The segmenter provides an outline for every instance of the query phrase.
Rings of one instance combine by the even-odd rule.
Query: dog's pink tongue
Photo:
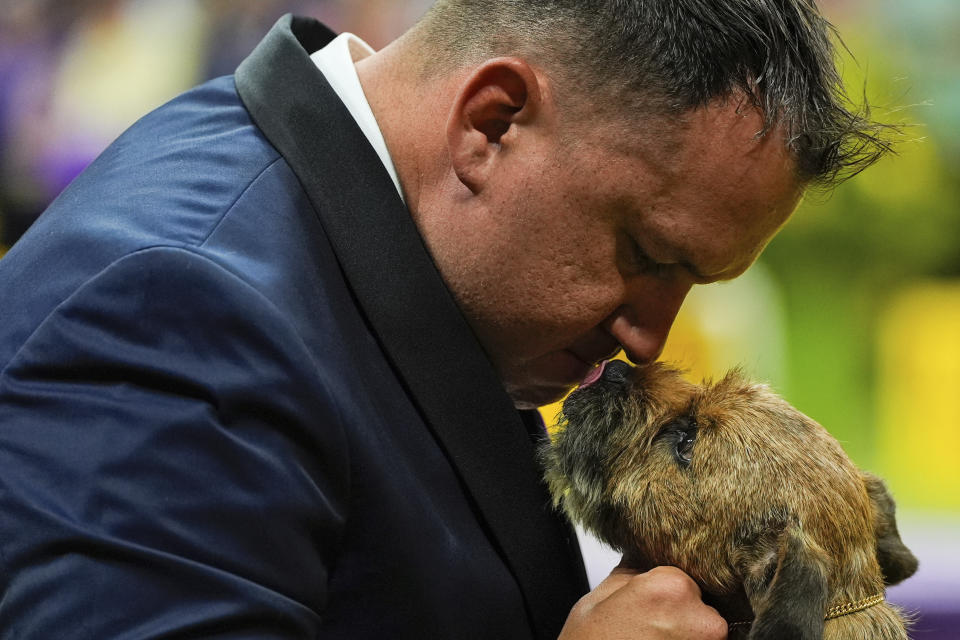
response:
[[[604,360],[597,366],[592,369],[580,383],[580,388],[585,388],[591,385],[600,379],[609,360]]]

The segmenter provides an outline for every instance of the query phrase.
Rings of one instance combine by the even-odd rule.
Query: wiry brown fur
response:
[[[834,438],[763,385],[749,383],[734,372],[715,384],[693,385],[669,368],[656,365],[612,374],[574,394],[566,401],[560,430],[544,455],[547,480],[555,499],[570,516],[620,552],[638,569],[674,564],[695,578],[706,597],[730,622],[755,618],[751,626],[732,629],[730,638],[822,638],[834,640],[904,640],[907,636],[901,612],[885,602],[863,611],[823,622],[824,612],[831,606],[861,600],[912,574],[916,561],[897,536],[893,503],[880,480],[857,469]],[[689,465],[678,457],[675,450],[693,427],[697,427]]]

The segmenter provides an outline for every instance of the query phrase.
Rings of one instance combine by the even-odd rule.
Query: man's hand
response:
[[[623,567],[617,567],[608,577],[574,606],[558,640],[722,640],[727,637],[727,623],[715,610],[702,602],[699,588],[693,580],[679,569],[672,567],[658,567],[642,574]]]

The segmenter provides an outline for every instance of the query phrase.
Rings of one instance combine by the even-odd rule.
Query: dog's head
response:
[[[797,625],[801,628],[823,627],[823,613],[836,593],[873,593],[914,573],[916,560],[898,538],[893,503],[880,480],[858,470],[831,435],[764,386],[750,383],[734,372],[715,384],[697,385],[687,382],[677,372],[658,364],[637,369],[612,361],[596,383],[573,392],[564,405],[560,430],[545,455],[547,479],[555,499],[575,519],[623,554],[639,570],[658,565],[675,565],[690,574],[706,592],[726,603],[736,616],[738,599],[756,615],[755,625]],[[774,607],[778,615],[764,617],[763,612]]]

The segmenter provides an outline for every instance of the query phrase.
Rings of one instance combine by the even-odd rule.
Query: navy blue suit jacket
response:
[[[555,638],[570,607],[587,587],[571,530],[551,509],[534,460],[534,431],[512,407],[479,345],[445,286],[379,159],[308,56],[334,35],[316,22],[283,18],[234,75],[196,88],[148,115],[126,132],[65,191],[0,264],[0,638]]]

